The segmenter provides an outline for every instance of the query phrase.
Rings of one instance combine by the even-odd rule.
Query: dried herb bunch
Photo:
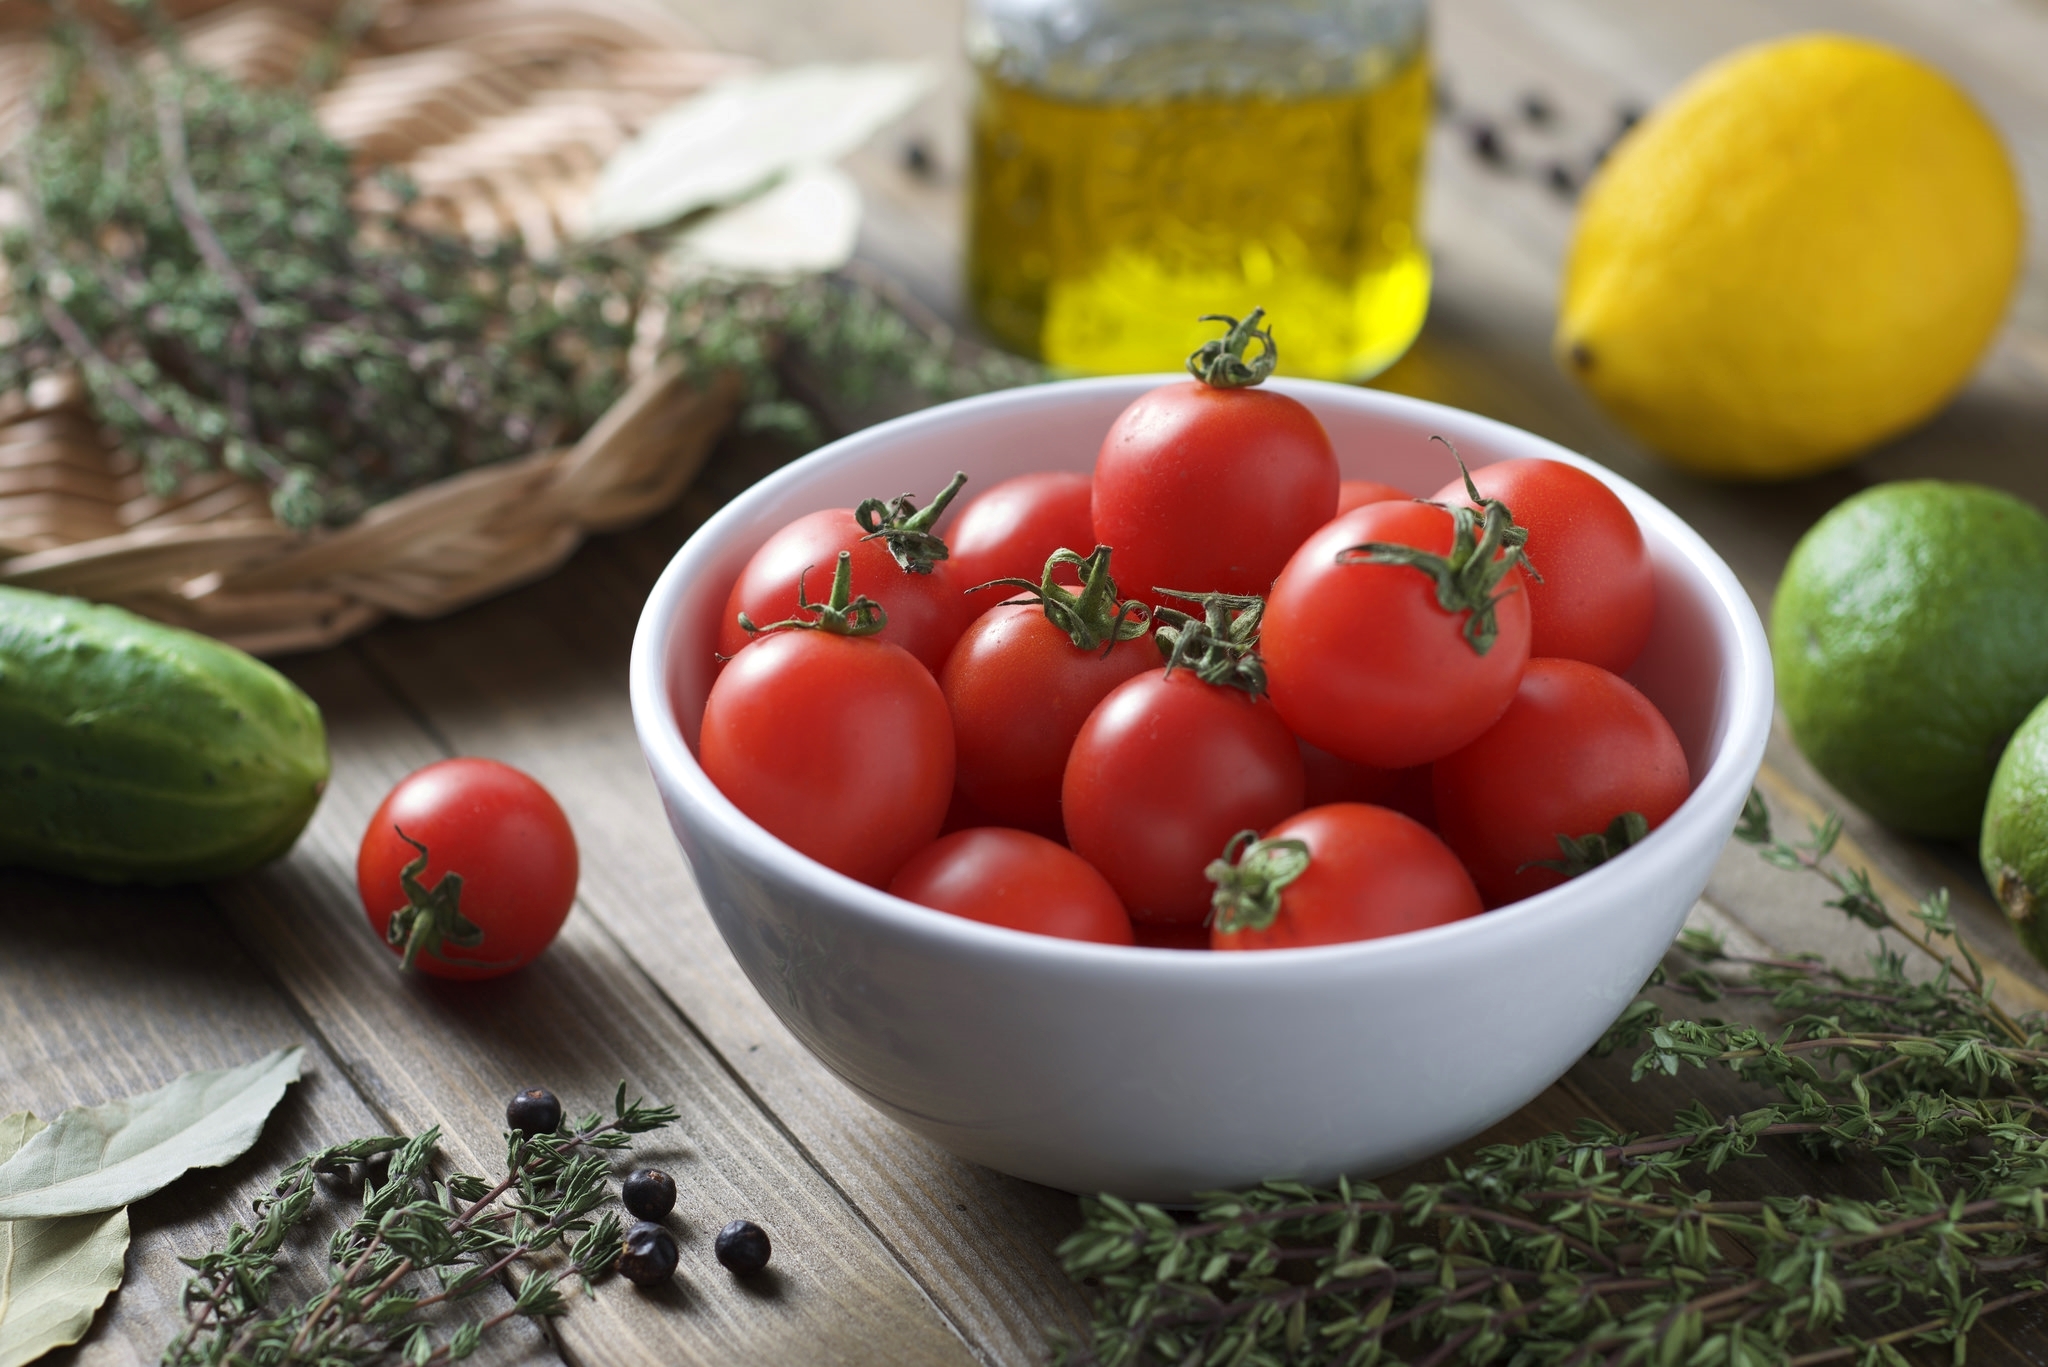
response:
[[[1739,832],[1778,866],[1820,874],[1836,892],[1831,905],[1928,953],[1940,966],[1930,980],[1881,947],[1867,975],[1843,975],[1812,958],[1736,960],[1708,936],[1688,935],[1682,947],[1697,964],[1662,985],[1703,1004],[1746,997],[1776,1010],[1772,1029],[1712,1019],[1672,1019],[1646,998],[1624,1015],[1601,1048],[1643,1047],[1634,1075],[1719,1067],[1760,1088],[1757,1107],[1734,1117],[1691,1105],[1662,1134],[1624,1134],[1593,1123],[1449,1164],[1446,1178],[1393,1192],[1359,1181],[1324,1190],[1286,1181],[1208,1197],[1190,1217],[1107,1198],[1085,1202],[1085,1225],[1060,1250],[1069,1271],[1095,1288],[1093,1337],[1066,1350],[1068,1363],[1139,1364],[1449,1363],[1721,1365],[1904,1364],[1903,1344],[1943,1344],[1962,1363],[1967,1333],[1984,1313],[2048,1295],[2048,1023],[2001,1010],[1938,895],[1900,917],[1876,896],[1866,875],[1829,859],[1840,828],[1830,820],[1797,845],[1774,839],[1763,803],[1753,795]],[[1705,1179],[1780,1142],[1851,1165],[1830,1192],[1717,1201]]]
[[[461,470],[575,440],[621,394],[637,343],[680,349],[706,373],[737,368],[747,380],[752,424],[813,430],[781,390],[774,362],[788,335],[814,337],[819,351],[852,356],[835,373],[859,383],[866,369],[890,369],[935,398],[988,385],[945,336],[907,323],[869,288],[845,282],[661,284],[657,245],[645,238],[566,246],[554,257],[534,256],[516,238],[490,243],[453,236],[419,220],[415,187],[391,170],[364,175],[317,123],[311,89],[335,64],[330,46],[299,88],[249,89],[183,60],[171,28],[140,0],[129,7],[151,31],[159,57],[141,61],[81,22],[60,23],[53,34],[54,65],[3,173],[22,210],[0,239],[10,277],[0,387],[13,388],[54,367],[81,372],[97,414],[141,461],[150,489],[164,495],[194,470],[223,469],[265,484],[278,520],[297,529],[347,522],[367,506]]]
[[[572,1295],[609,1271],[621,1248],[622,1224],[614,1212],[592,1215],[609,1197],[610,1151],[677,1119],[675,1108],[628,1101],[622,1082],[610,1118],[591,1112],[550,1133],[505,1132],[507,1175],[496,1183],[467,1173],[435,1178],[438,1128],[412,1138],[374,1137],[332,1146],[286,1167],[268,1194],[256,1201],[256,1226],[236,1225],[221,1248],[186,1263],[195,1270],[184,1291],[188,1323],[160,1360],[167,1367],[248,1363],[361,1364],[394,1354],[417,1367],[467,1358],[493,1328],[516,1316],[543,1317],[561,1314]],[[329,1279],[326,1288],[302,1304],[273,1312],[268,1300],[289,1237],[313,1215],[324,1177],[334,1186],[360,1182],[360,1209],[328,1242]],[[483,1318],[462,1317],[451,1306],[510,1279],[511,1304]]]

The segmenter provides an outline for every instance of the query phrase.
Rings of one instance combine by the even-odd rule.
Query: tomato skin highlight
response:
[[[736,620],[742,612],[761,627],[797,617],[799,577],[808,601],[822,602],[829,594],[837,554],[843,549],[852,552],[852,595],[868,597],[881,604],[889,620],[878,639],[902,646],[935,674],[961,632],[981,605],[969,601],[948,560],[935,563],[927,575],[901,569],[880,537],[867,541],[850,508],[813,511],[784,526],[763,543],[734,582],[719,627],[717,653],[730,659],[752,639]]]
[[[956,791],[963,805],[986,816],[986,824],[1012,826],[1062,840],[1061,791],[1067,756],[1090,713],[1119,683],[1158,666],[1159,654],[1148,636],[1117,642],[1110,651],[1080,649],[1034,603],[995,606],[966,629],[939,677],[952,717],[956,748]]]
[[[1118,581],[1131,596],[1183,606],[1154,596],[1155,589],[1263,595],[1300,541],[1335,515],[1340,479],[1335,454],[1328,435],[1308,409],[1289,397],[1257,389],[1217,390],[1196,380],[1159,387],[1139,397],[1115,420],[1100,449],[1093,478],[1092,519],[1095,541],[1115,547]]]
[[[1262,829],[1301,809],[1305,782],[1299,748],[1271,705],[1237,689],[1205,684],[1187,670],[1152,669],[1117,686],[1087,718],[1068,757],[1063,783],[1062,807],[1068,844],[1106,876],[1135,922],[1173,922],[1198,926],[1208,914],[1211,888],[1203,872],[1233,834],[1246,828]]]
[[[1340,803],[1311,808],[1285,820],[1263,833],[1266,839],[1300,839],[1309,847],[1309,867],[1280,893],[1280,912],[1266,929],[1209,930],[1212,950],[1260,950],[1332,944],[1379,938],[1449,923],[1482,913],[1483,907],[1474,883],[1449,847],[1420,823],[1390,809],[1366,804]]]
[[[1654,576],[1647,545],[1635,518],[1617,495],[1595,476],[1559,461],[1522,459],[1496,463],[1471,472],[1480,495],[1506,503],[1529,535],[1525,553],[1542,580],[1524,577],[1531,610],[1531,656],[1580,659],[1619,674],[1631,666],[1647,641],[1655,614]],[[1434,501],[1470,506],[1462,479],[1437,492]]]
[[[450,872],[462,875],[459,914],[485,930],[482,944],[420,952],[413,966],[432,977],[474,981],[507,973],[539,956],[554,939],[573,905],[580,863],[573,832],[561,808],[543,786],[521,771],[493,760],[464,757],[431,763],[398,782],[372,815],[358,851],[357,885],[369,921],[381,942],[395,912],[408,905],[400,874],[419,854],[398,832],[428,846],[428,866],[415,877],[433,891]]]
[[[1511,569],[1496,591],[1497,636],[1487,654],[1476,653],[1462,633],[1470,612],[1448,613],[1438,604],[1433,579],[1410,565],[1338,564],[1338,553],[1366,542],[1401,543],[1443,556],[1453,548],[1452,514],[1427,502],[1391,501],[1367,504],[1331,521],[1301,544],[1268,595],[1259,641],[1272,701],[1289,727],[1304,740],[1349,761],[1387,770],[1426,764],[1473,741],[1506,710],[1529,654],[1529,608],[1519,569]]]
[[[994,485],[969,502],[945,533],[954,580],[964,590],[1005,577],[1037,581],[1051,555],[1064,548],[1085,556],[1096,545],[1092,528],[1092,480],[1078,472],[1046,471],[1017,476]],[[984,611],[1000,591],[992,590],[982,595],[976,609]]]
[[[1653,831],[1677,809],[1691,789],[1685,752],[1663,716],[1636,688],[1610,672],[1577,660],[1532,659],[1511,705],[1497,723],[1472,744],[1433,765],[1434,793],[1440,831],[1468,868],[1489,906],[1503,905],[1566,881],[1557,870],[1523,866],[1560,857],[1556,835],[1578,837],[1602,831],[1623,812],[1640,812]]]
[[[1376,502],[1410,500],[1414,496],[1394,486],[1375,481],[1346,479],[1340,482],[1337,514],[1348,512],[1357,507]]]
[[[741,811],[788,844],[828,867],[876,887],[884,886],[906,859],[937,836],[948,809],[954,782],[954,742],[944,697],[930,673],[906,651],[879,638],[848,637],[792,628],[758,638],[734,656],[714,682],[705,704],[698,757],[706,774]]]
[[[913,856],[894,877],[888,891],[900,898],[977,921],[1038,934],[1105,944],[1131,945],[1135,942],[1129,918],[1108,881],[1092,866],[1062,845],[1032,833],[999,827],[984,827],[949,833]]]

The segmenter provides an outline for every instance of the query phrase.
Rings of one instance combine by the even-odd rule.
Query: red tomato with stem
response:
[[[1198,380],[1156,388],[1137,399],[1115,420],[1098,453],[1092,492],[1093,541],[1115,547],[1126,591],[1160,603],[1153,590],[1264,595],[1296,545],[1336,513],[1339,473],[1330,438],[1309,409],[1287,396],[1250,388],[1271,373],[1274,355],[1270,336],[1256,327],[1263,311],[1255,310],[1223,339],[1205,346],[1189,363]],[[1254,338],[1264,342],[1264,353],[1249,363],[1243,353]]]
[[[845,875],[882,887],[911,855],[937,837],[948,808],[954,782],[954,742],[944,696],[929,671],[903,649],[873,635],[881,615],[850,596],[850,553],[841,552],[831,599],[819,610],[824,629],[788,628],[763,635],[740,650],[718,675],[705,702],[698,757],[706,774],[742,812],[800,852]]]
[[[828,509],[804,515],[775,532],[752,556],[730,590],[716,648],[722,657],[734,657],[752,637],[738,621],[742,613],[759,628],[797,617],[800,595],[815,599],[824,593],[840,551],[852,554],[852,594],[880,604],[888,617],[882,638],[905,649],[936,675],[957,637],[980,608],[963,593],[971,584],[960,581],[945,554],[945,545],[928,531],[966,478],[962,474],[926,508],[919,511],[905,498],[888,503],[872,498],[856,509]],[[877,524],[885,529],[881,535],[869,535]]]
[[[965,589],[1007,578],[1036,579],[1051,556],[1062,548],[1082,553],[1096,544],[1092,528],[1090,476],[1078,472],[1048,471],[1023,475],[998,483],[967,504],[946,534],[955,581]]]
[[[1063,779],[1062,809],[1069,846],[1106,875],[1135,921],[1199,925],[1208,914],[1210,889],[1203,870],[1233,834],[1248,827],[1264,829],[1301,808],[1305,783],[1299,749],[1271,704],[1238,688],[1209,684],[1184,669],[1153,669],[1121,684],[1091,713],[1073,744]]]
[[[1119,603],[1109,572],[1110,549],[1100,546],[1085,559],[1069,551],[1048,557],[1033,601],[994,606],[968,628],[947,661],[939,680],[952,716],[956,748],[956,805],[984,816],[982,823],[1012,826],[1057,839],[1062,837],[1061,790],[1067,755],[1085,720],[1115,686],[1158,665],[1158,653],[1146,638],[1146,609],[1136,601]],[[1056,573],[1084,580],[1078,593],[1054,582]]]
[[[1367,804],[1342,803],[1311,808],[1274,825],[1256,842],[1244,831],[1210,870],[1218,890],[1210,947],[1219,950],[1255,950],[1313,946],[1379,938],[1445,924],[1479,914],[1483,908],[1473,882],[1448,846],[1417,821],[1388,809]]]
[[[1662,715],[1637,689],[1609,671],[1575,660],[1531,660],[1510,706],[1496,724],[1468,746],[1433,765],[1435,802],[1443,838],[1459,854],[1489,905],[1497,906],[1532,895],[1616,853],[1625,841],[1609,830],[1626,812],[1640,815],[1645,830],[1657,827],[1679,807],[1691,788],[1685,752]],[[1579,856],[1560,847],[1560,836],[1580,845]],[[1544,867],[1552,860],[1567,868]]]
[[[497,976],[530,962],[551,944],[573,905],[580,870],[573,832],[559,805],[538,782],[515,768],[487,759],[458,757],[428,765],[401,780],[377,807],[358,847],[357,887],[372,927],[406,966],[436,977],[470,981]]]
[[[1133,945],[1132,925],[1109,882],[1094,867],[1062,845],[1038,835],[1001,827],[982,827],[946,835],[913,856],[892,881],[888,890],[896,897],[984,923],[1043,935],[1108,944]]]
[[[1413,499],[1413,495],[1394,486],[1370,480],[1343,480],[1340,484],[1337,513],[1340,514],[1370,503]]]
[[[1267,601],[1260,642],[1271,697],[1281,716],[1299,737],[1344,759],[1386,770],[1425,764],[1472,741],[1506,710],[1529,654],[1529,605],[1504,527],[1488,531],[1431,503],[1387,501],[1365,505],[1331,521],[1307,540],[1288,562]]]
[[[1541,458],[1504,461],[1472,471],[1469,477],[1481,498],[1503,501],[1529,536],[1524,549],[1528,564],[1541,578],[1528,580],[1532,656],[1579,659],[1620,674],[1632,665],[1648,639],[1655,613],[1654,575],[1647,547],[1638,524],[1621,499],[1602,480],[1574,466]],[[1462,478],[1436,493],[1435,502],[1469,505],[1469,493]]]

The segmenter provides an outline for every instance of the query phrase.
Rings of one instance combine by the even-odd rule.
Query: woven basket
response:
[[[676,498],[698,470],[737,402],[732,384],[692,387],[665,361],[650,364],[578,444],[462,473],[379,505],[342,530],[302,535],[277,524],[262,488],[218,471],[191,478],[169,499],[145,492],[139,461],[110,442],[94,419],[75,375],[45,375],[26,392],[0,396],[0,582],[114,602],[262,654],[326,647],[390,614],[432,617],[546,574],[563,562],[586,535],[646,518]],[[402,165],[448,228],[476,235],[518,235],[543,254],[570,232],[605,159],[669,104],[746,63],[711,51],[654,0],[427,0],[386,7],[318,108],[323,125],[365,163]],[[292,79],[327,30],[330,14],[320,0],[294,5],[172,5],[191,57],[239,79],[260,83]],[[11,138],[46,55],[38,35],[20,24],[0,39],[0,143]]]

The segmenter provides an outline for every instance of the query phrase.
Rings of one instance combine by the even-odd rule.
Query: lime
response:
[[[1797,745],[1825,778],[1877,819],[1909,833],[1958,839],[1976,835],[1995,765],[2016,727],[2048,693],[2048,520],[2026,503],[1993,488],[1925,479],[1881,485],[1846,499],[1809,530],[1792,552],[1772,609],[1771,636],[1780,700]]]
[[[2048,703],[2035,708],[2011,739],[1997,767],[1986,803],[1980,845],[1980,859],[1984,873],[2023,942],[2038,961],[2048,965],[2048,858]]]

